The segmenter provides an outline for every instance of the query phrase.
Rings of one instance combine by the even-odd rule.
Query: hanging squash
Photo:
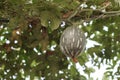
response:
[[[74,62],[77,62],[76,56],[77,58],[80,54],[80,52],[81,54],[83,50],[84,51],[86,43],[86,39],[84,33],[80,28],[75,26],[70,26],[72,27],[67,27],[63,32],[60,38],[60,48],[63,53],[68,57],[72,58]]]

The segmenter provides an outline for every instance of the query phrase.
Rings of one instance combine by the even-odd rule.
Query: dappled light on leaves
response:
[[[106,70],[103,77],[103,80],[118,80],[120,76],[120,59],[120,20],[120,5],[118,0],[20,0],[22,1],[16,0],[0,0],[0,79],[7,80],[25,80],[27,77],[31,80],[39,79],[50,80],[94,80],[94,76],[90,76],[96,72],[95,68],[96,66],[99,70],[103,65],[107,65]],[[74,45],[74,50],[67,49],[71,46],[67,45],[66,49],[70,50],[69,52],[65,53],[60,50],[60,38],[66,29],[77,24],[84,32],[86,39],[81,40],[84,42],[80,43],[76,39],[81,36],[78,36],[73,40],[76,45]],[[86,48],[84,52],[81,51],[85,45],[84,40],[90,41],[86,44]],[[70,59],[63,54],[66,54],[71,57],[72,57],[74,61],[77,61],[77,63],[75,63]],[[67,54],[73,52],[77,52],[76,56]],[[76,48],[78,44],[82,44],[81,48]],[[79,63],[80,70],[76,65]],[[64,42],[64,46],[69,42]],[[92,43],[89,46],[88,43]],[[92,66],[89,65],[90,62]],[[70,37],[72,38],[76,36]],[[79,53],[82,52],[83,54]],[[80,56],[77,55],[81,54]],[[78,28],[76,31],[77,32]],[[77,56],[77,60],[76,59]]]

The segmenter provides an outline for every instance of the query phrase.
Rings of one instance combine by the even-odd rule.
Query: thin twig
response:
[[[79,5],[75,10],[74,8],[74,12],[66,19],[69,21],[70,21],[70,19],[74,17],[78,12],[89,11],[93,11],[93,9],[81,9],[81,4],[79,4]],[[102,10],[108,7],[111,3],[112,2],[108,2],[106,5],[99,9],[96,9],[96,11],[101,11],[102,13]]]
[[[84,22],[88,22],[92,20],[104,19],[105,18],[117,16],[120,16],[120,13],[116,13],[118,14],[110,14],[108,15],[102,14],[99,16],[95,18],[91,18],[84,20]]]
[[[102,10],[98,9],[92,10],[94,9],[83,9],[79,11],[79,14],[83,12],[87,12],[94,11],[92,12],[96,11],[100,12],[104,14],[113,14],[120,13],[120,11],[113,11],[103,12]]]
[[[116,16],[120,16],[120,13],[115,14],[105,15],[101,18],[113,17]]]
[[[107,8],[107,7],[111,5],[111,2],[107,1],[109,2],[105,2],[105,6],[104,6],[98,10],[103,10]]]
[[[70,21],[70,19],[76,15],[79,11],[81,9],[81,5],[80,5],[76,8],[78,9],[74,9],[76,10],[66,19],[69,21]]]
[[[120,13],[120,11],[111,11],[107,12],[101,12],[104,14],[113,14]]]

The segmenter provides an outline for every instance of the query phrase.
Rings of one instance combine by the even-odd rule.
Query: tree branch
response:
[[[84,20],[84,22],[88,22],[92,20],[104,19],[105,18],[117,16],[120,16],[120,13],[116,13],[118,14],[110,14],[108,15],[102,14],[95,18],[91,18]]]
[[[70,19],[74,17],[78,12],[89,11],[93,11],[93,9],[81,9],[81,5],[80,3],[76,9],[75,8],[72,14],[66,19],[69,21],[70,21]],[[108,1],[106,2],[105,2],[103,7],[99,9],[94,10],[96,11],[101,11],[102,13],[102,10],[108,7],[108,6],[112,3]]]
[[[107,12],[101,12],[104,14],[115,14],[120,13],[120,11],[111,11]]]
[[[100,9],[94,9],[96,10],[90,9],[84,9],[80,10],[80,5],[77,9],[68,19],[69,20],[75,16],[77,15],[81,15],[82,12],[91,12],[94,13],[95,12],[102,13],[96,17],[95,16],[94,14],[90,14],[94,16],[94,19],[93,17],[91,18],[86,19],[88,20],[84,20],[81,22],[86,21],[87,22],[93,20],[97,20],[101,18],[105,18],[109,17],[118,16],[120,15],[120,11],[112,11],[104,12]],[[79,10],[81,11],[78,11]],[[78,22],[77,21],[77,23],[78,23]]]

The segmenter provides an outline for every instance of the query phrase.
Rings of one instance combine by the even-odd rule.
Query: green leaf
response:
[[[61,22],[59,17],[55,14],[53,13],[55,12],[46,11],[44,11],[40,13],[41,23],[42,25],[51,29],[52,31],[58,28],[60,24],[60,22]]]
[[[53,0],[53,2],[60,6],[62,8],[66,8],[70,10],[74,9],[79,5],[79,1],[75,0]],[[69,5],[69,6],[68,7],[68,5]]]
[[[71,69],[71,74],[74,75],[76,75],[76,71],[77,71],[75,67],[76,66],[71,66],[70,71]]]

